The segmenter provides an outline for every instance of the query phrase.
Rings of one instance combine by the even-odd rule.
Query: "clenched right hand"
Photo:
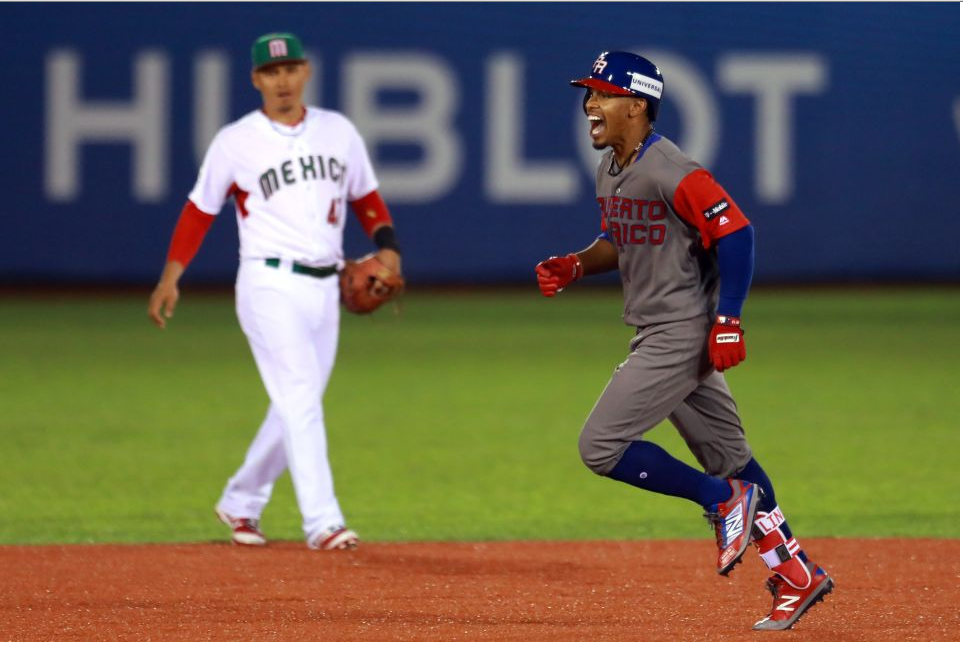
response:
[[[583,271],[582,265],[577,255],[573,253],[563,257],[553,256],[538,264],[535,269],[539,286],[544,296],[552,297],[563,290],[570,283],[582,277]]]

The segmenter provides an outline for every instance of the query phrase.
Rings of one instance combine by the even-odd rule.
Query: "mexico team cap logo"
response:
[[[305,60],[302,44],[294,34],[284,32],[266,34],[258,38],[252,46],[252,64],[255,69],[270,64],[291,61],[301,61]]]

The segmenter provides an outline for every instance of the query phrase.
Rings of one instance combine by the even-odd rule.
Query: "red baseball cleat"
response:
[[[232,532],[232,541],[234,545],[249,546],[262,546],[266,545],[266,539],[259,527],[259,520],[252,518],[240,518],[232,516],[216,508],[215,513],[220,521],[231,528]]]
[[[742,480],[728,479],[733,491],[732,497],[727,501],[708,507],[705,516],[715,529],[718,551],[717,570],[720,575],[726,576],[739,563],[751,540],[751,527],[762,492],[758,485]]]
[[[823,600],[823,598],[833,590],[834,582],[832,578],[814,562],[810,561],[805,565],[811,577],[811,583],[807,588],[800,590],[793,587],[784,579],[778,575],[770,577],[766,582],[767,588],[773,596],[773,606],[769,615],[755,624],[752,630],[768,630],[772,631],[790,629],[812,605]]]

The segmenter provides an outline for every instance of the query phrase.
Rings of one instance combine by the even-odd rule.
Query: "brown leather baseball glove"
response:
[[[405,282],[402,276],[392,271],[372,254],[355,260],[346,260],[344,268],[340,274],[341,302],[349,312],[357,314],[369,314],[388,301],[400,294],[404,290]]]

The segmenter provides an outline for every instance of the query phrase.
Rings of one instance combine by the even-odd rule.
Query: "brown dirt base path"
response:
[[[703,540],[683,541],[363,544],[356,552],[313,552],[296,543],[274,543],[263,549],[216,544],[109,546],[0,547],[0,640],[33,641],[65,640],[336,641],[340,640],[493,641],[754,641],[958,641],[960,634],[960,547],[958,539],[808,539],[804,545],[835,578],[836,590],[787,632],[752,632],[750,626],[769,611],[771,598],[762,586],[767,571],[751,549],[729,580],[714,573],[714,542]]]

